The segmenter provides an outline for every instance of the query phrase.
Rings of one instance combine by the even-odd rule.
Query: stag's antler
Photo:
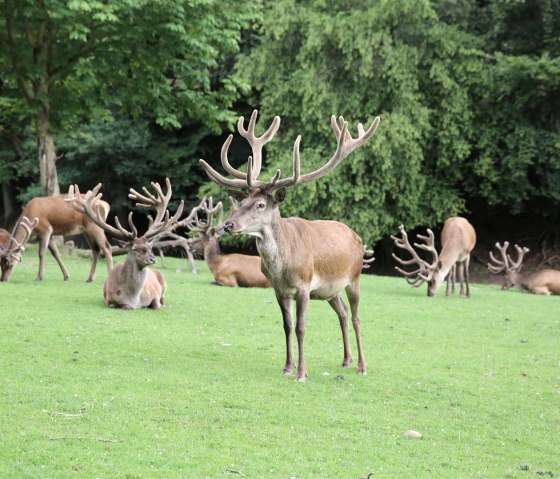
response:
[[[172,194],[170,181],[166,177],[167,193],[164,194],[159,183],[151,183],[157,195],[151,194],[144,186],[143,188],[144,195],[131,188],[129,198],[137,201],[136,206],[146,209],[156,209],[155,219],[150,216],[148,230],[142,236],[149,240],[154,240],[171,232],[183,223],[179,222],[185,203],[181,201],[176,213],[171,217],[167,208]],[[93,222],[116,238],[125,241],[130,241],[138,237],[138,232],[132,220],[132,211],[128,216],[129,231],[122,226],[119,219],[115,216],[115,227],[108,224],[102,216],[99,210],[93,211],[93,204],[103,196],[100,192],[101,182],[85,194],[81,194],[77,185],[69,186],[69,198],[65,200],[76,210],[88,216]]]
[[[104,230],[112,235],[116,238],[125,241],[130,241],[138,236],[137,230],[132,221],[132,212],[129,212],[128,221],[131,231],[126,230],[120,223],[117,217],[115,217],[116,228],[108,224],[102,216],[99,209],[93,211],[93,204],[99,200],[103,195],[99,191],[102,185],[100,182],[93,189],[84,194],[81,194],[78,185],[72,185],[69,187],[68,198],[64,200],[69,203],[72,208],[90,218],[93,222]]]
[[[509,246],[509,242],[505,241],[502,246],[498,241],[495,246],[500,253],[501,259],[497,259],[492,252],[488,253],[492,263],[487,263],[488,270],[493,274],[499,274],[503,272],[517,272],[521,269],[523,257],[530,251],[526,246],[522,248],[516,244],[515,247],[517,254],[517,260],[513,261],[512,257],[506,252]]]
[[[13,229],[7,246],[5,247],[0,241],[0,256],[8,257],[9,255],[15,261],[21,261],[21,254],[25,249],[24,245],[26,244],[33,230],[39,222],[39,218],[35,218],[31,222],[26,216],[22,216]],[[15,237],[19,228],[23,228],[25,233],[23,238],[18,242]]]
[[[412,257],[410,260],[404,260],[400,258],[394,253],[392,254],[393,258],[404,266],[414,264],[418,266],[416,270],[408,272],[397,266],[394,268],[405,277],[408,283],[414,287],[418,287],[425,281],[430,281],[436,269],[438,258],[438,254],[434,244],[435,242],[434,235],[431,229],[427,228],[428,236],[416,235],[420,240],[424,241],[424,244],[414,243],[416,247],[427,251],[432,254],[432,262],[429,263],[421,258],[413,247],[409,244],[408,236],[402,224],[399,228],[401,234],[401,238],[391,236],[396,246],[409,252]]]
[[[151,182],[151,186],[156,192],[157,196],[150,193],[146,187],[142,187],[144,194],[138,192],[132,188],[130,189],[129,198],[137,201],[136,206],[145,209],[156,209],[156,215],[155,219],[149,216],[149,224],[148,229],[142,236],[149,240],[154,240],[172,231],[179,226],[179,219],[183,213],[184,203],[182,199],[175,214],[171,217],[168,209],[168,205],[172,195],[172,190],[169,178],[166,178],[167,193],[164,194],[160,185],[156,182]]]
[[[207,233],[212,226],[215,213],[218,213],[218,220],[217,224],[220,225],[223,220],[223,206],[221,202],[218,202],[214,207],[212,197],[208,198],[204,197],[201,202],[197,207],[193,208],[191,220],[186,224],[187,228],[191,231],[202,233]],[[206,218],[201,220],[198,215],[198,211],[201,211],[205,214]]]
[[[342,160],[371,137],[374,134],[381,118],[377,116],[366,132],[361,124],[358,124],[358,136],[355,140],[348,131],[348,124],[341,115],[339,119],[339,125],[334,114],[331,118],[331,123],[337,142],[337,148],[331,159],[319,169],[304,175],[300,175],[300,156],[299,147],[301,139],[301,134],[296,138],[293,151],[293,172],[291,177],[280,179],[281,171],[278,169],[272,179],[266,183],[257,179],[260,173],[262,164],[262,147],[271,140],[278,130],[280,123],[280,117],[275,117],[272,124],[264,135],[256,138],[254,132],[258,111],[254,110],[250,120],[248,130],[244,129],[244,118],[240,117],[238,124],[239,133],[248,140],[252,148],[253,156],[248,159],[247,173],[236,170],[231,166],[227,158],[227,152],[233,136],[229,136],[222,149],[221,159],[224,169],[236,179],[230,179],[226,178],[216,171],[204,160],[200,160],[209,177],[216,183],[229,188],[240,189],[265,189],[269,191],[292,185],[306,183],[320,178],[336,167]]]
[[[367,249],[367,245],[363,244],[364,257],[371,257],[367,259],[363,259],[363,264],[362,268],[365,269],[369,269],[371,265],[375,260],[375,257],[373,257],[374,252],[375,251],[371,249]]]

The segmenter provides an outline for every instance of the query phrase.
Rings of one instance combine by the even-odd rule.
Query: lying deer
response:
[[[439,255],[434,244],[434,235],[431,229],[427,230],[428,236],[417,235],[423,244],[413,243],[417,248],[427,251],[432,255],[432,262],[424,261],[409,242],[408,237],[403,225],[400,226],[401,238],[391,236],[396,246],[409,252],[412,258],[408,260],[403,260],[393,253],[393,258],[404,266],[415,265],[417,269],[410,271],[405,271],[396,265],[395,269],[402,274],[413,287],[418,287],[425,282],[428,282],[428,296],[432,297],[437,295],[443,281],[447,277],[446,297],[450,294],[450,283],[452,283],[451,293],[455,293],[455,269],[459,269],[460,287],[460,295],[470,297],[469,278],[468,272],[470,260],[470,254],[476,243],[476,234],[474,228],[464,217],[451,217],[446,220],[441,235],[442,248]]]
[[[261,270],[261,258],[257,256],[246,255],[234,253],[225,255],[220,249],[218,235],[213,225],[214,214],[219,213],[218,225],[221,225],[223,217],[223,207],[220,201],[215,207],[211,198],[204,198],[198,207],[194,208],[195,213],[187,224],[189,230],[199,233],[201,246],[203,250],[204,258],[215,279],[215,284],[224,286],[237,287],[254,287],[268,288],[272,285]],[[206,217],[204,220],[200,220],[197,213],[200,209]]]
[[[158,183],[151,183],[157,196],[152,195],[147,189],[143,187],[144,196],[131,188],[129,198],[137,201],[136,206],[146,209],[155,209],[157,213],[155,219],[150,218],[150,223],[147,231],[142,236],[138,236],[138,232],[132,220],[132,211],[128,215],[129,231],[120,224],[119,219],[115,218],[116,227],[107,224],[105,218],[95,211],[92,205],[101,198],[101,184],[81,196],[77,185],[70,187],[67,200],[73,208],[87,216],[99,227],[119,240],[125,243],[128,250],[126,261],[116,265],[109,274],[104,284],[103,290],[104,300],[108,306],[129,309],[149,308],[158,309],[164,305],[164,296],[167,286],[166,280],[161,272],[147,267],[156,263],[156,258],[152,250],[152,242],[172,231],[180,225],[179,220],[183,210],[183,200],[175,213],[171,218],[167,208],[172,194],[170,181],[166,179],[167,191],[165,195]]]
[[[0,230],[0,253],[1,281],[8,281],[10,275],[17,262],[21,261],[21,255],[25,249],[24,245],[26,244],[33,230],[37,225],[39,221],[37,217],[31,222],[27,217],[22,216],[14,228],[12,234],[3,229]],[[14,234],[17,230],[21,230],[25,233],[22,238],[20,234],[20,242],[15,238]]]
[[[102,251],[106,258],[108,271],[112,269],[112,260],[111,247],[102,229],[85,216],[70,208],[65,202],[67,195],[57,195],[48,197],[36,197],[29,201],[24,208],[20,217],[14,228],[12,236],[17,242],[24,246],[30,238],[37,237],[39,244],[39,269],[36,280],[43,280],[44,264],[44,258],[47,247],[55,258],[63,273],[64,281],[68,280],[69,274],[61,257],[55,242],[52,238],[53,235],[66,235],[70,236],[80,234],[84,236],[92,251],[92,264],[87,283],[94,280],[100,254]],[[33,218],[38,218],[39,222],[29,237],[25,228],[20,226],[22,217]],[[110,208],[109,204],[104,201],[100,201],[92,206],[95,211],[99,211],[99,215],[106,218]],[[17,262],[5,271],[7,281]]]
[[[550,269],[546,269],[538,271],[529,275],[524,275],[521,271],[523,258],[529,251],[527,247],[522,248],[517,245],[515,247],[517,254],[517,260],[513,261],[512,257],[506,252],[509,246],[509,242],[504,242],[503,247],[498,241],[495,246],[501,254],[501,260],[499,260],[490,252],[491,263],[487,264],[488,270],[493,274],[504,274],[504,282],[502,286],[502,290],[506,290],[514,286],[531,292],[536,294],[555,295],[560,295],[560,271]]]
[[[279,206],[286,196],[286,187],[319,179],[333,169],[349,154],[368,140],[374,133],[379,122],[378,116],[366,132],[359,123],[357,140],[350,136],[347,122],[340,116],[340,126],[335,117],[331,117],[331,123],[337,142],[337,147],[333,156],[324,166],[313,172],[301,175],[299,147],[301,136],[296,137],[293,152],[293,173],[291,177],[281,179],[280,169],[269,182],[258,180],[261,168],[263,146],[271,140],[278,130],[281,118],[276,117],[267,131],[260,138],[255,135],[257,113],[255,109],[245,130],[243,116],[238,121],[238,131],[251,145],[253,156],[249,157],[247,173],[234,169],[228,161],[227,151],[233,137],[229,136],[222,149],[221,158],[223,167],[234,179],[224,177],[203,160],[200,161],[210,178],[218,184],[227,187],[241,202],[224,225],[224,229],[231,234],[248,234],[256,237],[256,245],[262,259],[263,272],[273,286],[283,317],[287,353],[283,372],[290,375],[295,367],[292,343],[293,329],[291,307],[292,298],[296,303],[296,332],[299,354],[296,381],[305,381],[308,374],[304,356],[304,340],[307,309],[310,299],[327,300],[338,316],[343,336],[344,352],[342,367],[349,367],[352,359],[348,337],[347,307],[341,299],[340,292],[345,289],[349,301],[358,349],[358,372],[366,375],[367,365],[363,354],[358,309],[360,293],[359,283],[363,262],[364,247],[360,238],[353,230],[340,222],[322,220],[310,221],[300,218],[281,218]]]

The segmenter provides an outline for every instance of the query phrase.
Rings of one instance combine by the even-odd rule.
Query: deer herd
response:
[[[139,233],[130,211],[127,228],[115,217],[113,226],[107,222],[110,205],[101,199],[101,184],[82,194],[77,185],[71,185],[68,194],[33,199],[27,203],[11,233],[0,228],[0,249],[1,281],[8,281],[29,240],[36,237],[39,245],[39,268],[37,279],[43,279],[45,253],[48,248],[59,265],[65,281],[70,277],[52,235],[83,235],[92,250],[92,263],[87,282],[94,280],[100,254],[105,255],[108,272],[103,288],[103,299],[109,307],[128,309],[162,308],[167,285],[161,270],[149,268],[157,261],[153,249],[165,243],[165,239],[182,240],[176,230],[186,228],[193,236],[184,240],[183,246],[202,255],[214,277],[215,284],[223,286],[273,288],[282,315],[286,344],[286,356],[283,372],[290,375],[296,368],[296,381],[306,381],[307,373],[304,352],[304,342],[307,310],[311,299],[326,300],[338,317],[343,339],[343,367],[349,367],[353,360],[349,337],[349,315],[356,338],[359,374],[367,374],[367,364],[363,353],[359,312],[361,271],[374,259],[364,259],[371,254],[355,231],[339,221],[323,220],[310,221],[297,217],[281,217],[280,208],[288,187],[317,180],[327,174],[349,155],[374,135],[380,120],[376,118],[367,130],[358,123],[356,139],[352,136],[343,117],[331,117],[331,125],[336,141],[336,148],[331,158],[317,170],[304,174],[300,172],[300,135],[294,142],[292,175],[283,178],[280,169],[267,181],[260,179],[263,147],[273,139],[280,126],[280,117],[275,117],[267,131],[260,137],[254,134],[258,115],[255,109],[246,128],[244,118],[240,117],[237,127],[239,134],[247,140],[252,151],[245,171],[233,167],[228,160],[228,150],[234,135],[229,135],[221,150],[221,164],[229,177],[222,175],[202,159],[200,163],[211,180],[229,191],[232,210],[230,217],[223,222],[223,203],[213,204],[212,198],[205,198],[185,216],[183,200],[173,214],[168,210],[172,192],[170,181],[166,178],[166,191],[157,183],[151,183],[152,191],[144,187],[141,193],[131,188],[129,196],[139,209],[155,211],[144,234]],[[438,253],[435,235],[430,228],[411,245],[404,225],[399,226],[400,236],[391,236],[397,252],[392,255],[399,265],[395,269],[415,288],[427,283],[427,296],[435,296],[446,279],[446,296],[454,293],[458,273],[461,296],[470,297],[469,276],[470,256],[476,242],[475,229],[464,217],[452,217],[445,221],[439,240],[441,247]],[[527,276],[520,272],[523,258],[529,250],[515,245],[517,256],[515,262],[507,251],[509,244],[496,243],[499,259],[490,252],[489,273],[505,275],[502,290],[514,286],[539,294],[560,294],[560,271],[545,269]],[[218,237],[226,234],[254,236],[259,256],[222,253]],[[126,260],[113,266],[112,249],[106,235],[118,240],[127,252]],[[298,360],[296,365],[293,348],[294,329],[298,348]],[[292,316],[292,301],[295,301],[295,322]],[[341,298],[344,290],[350,307]]]

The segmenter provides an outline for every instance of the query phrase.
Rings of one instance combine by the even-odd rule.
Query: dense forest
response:
[[[94,2],[83,0],[0,0],[0,170],[2,227],[13,223],[23,204],[33,196],[54,194],[77,182],[83,191],[100,182],[114,213],[124,217],[128,209],[127,190],[170,177],[177,198],[192,206],[207,192],[225,200],[227,193],[210,184],[198,162],[201,157],[220,170],[220,148],[239,117],[258,109],[262,132],[276,114],[283,118],[280,130],[265,152],[263,177],[279,169],[290,172],[294,139],[301,134],[302,172],[313,170],[329,159],[337,145],[329,125],[332,114],[345,116],[354,132],[358,121],[368,125],[377,114],[382,120],[373,139],[320,181],[291,188],[283,207],[284,215],[337,219],[353,227],[368,245],[376,245],[377,266],[383,267],[390,248],[390,236],[404,223],[408,229],[438,227],[446,217],[458,214],[468,217],[478,230],[481,263],[484,250],[498,240],[520,241],[536,249],[538,263],[560,266],[560,3],[556,0],[250,0],[159,0]],[[230,150],[230,160],[237,166],[247,162],[248,147],[236,136]]]

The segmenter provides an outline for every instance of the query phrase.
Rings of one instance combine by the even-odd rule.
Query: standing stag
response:
[[[344,348],[343,368],[349,367],[352,361],[348,334],[347,307],[341,299],[340,292],[345,289],[350,305],[353,325],[357,340],[359,373],[366,374],[367,367],[362,348],[358,308],[360,292],[359,284],[363,261],[364,248],[360,237],[349,227],[339,222],[322,220],[310,221],[300,218],[282,218],[278,206],[285,199],[286,187],[319,179],[333,169],[347,156],[373,135],[379,122],[378,116],[367,131],[359,123],[357,140],[349,134],[347,122],[340,116],[340,127],[335,117],[331,117],[331,123],[337,142],[337,148],[331,159],[319,169],[301,176],[299,147],[301,136],[296,137],[293,152],[293,173],[291,177],[281,179],[279,169],[269,182],[258,180],[261,167],[263,146],[271,140],[279,128],[280,118],[276,117],[267,131],[260,137],[255,136],[256,109],[250,119],[248,129],[244,128],[244,118],[240,117],[237,130],[251,145],[253,156],[249,157],[247,173],[234,169],[228,161],[227,151],[234,135],[229,136],[222,149],[221,159],[224,169],[235,178],[227,179],[202,160],[203,167],[214,182],[231,189],[241,202],[224,225],[226,231],[233,234],[248,234],[256,237],[256,245],[262,259],[263,271],[273,286],[283,317],[287,353],[283,373],[291,374],[295,366],[292,343],[293,328],[291,306],[292,298],[296,303],[296,332],[299,354],[296,381],[306,381],[307,370],[304,358],[304,340],[306,315],[310,299],[327,300],[338,316],[342,332]]]
[[[525,275],[520,272],[525,254],[529,252],[528,248],[515,245],[517,259],[515,262],[507,252],[509,246],[509,242],[504,242],[503,247],[498,241],[495,245],[501,256],[501,260],[498,259],[490,252],[491,263],[487,264],[488,270],[493,274],[504,274],[504,282],[502,286],[502,290],[506,290],[514,286],[519,288],[536,294],[553,295],[560,295],[560,271],[550,269],[546,269],[538,271],[529,275]]]
[[[11,234],[1,228],[0,233],[0,253],[1,281],[7,281],[17,262],[21,261],[21,253],[25,250],[24,246],[32,232],[39,222],[38,218],[35,218],[32,222],[26,217],[22,215]],[[20,234],[20,242],[15,238],[15,234],[18,229],[23,230],[24,234],[22,238]]]
[[[72,209],[65,202],[68,196],[63,194],[48,197],[36,197],[29,201],[24,208],[20,217],[14,228],[12,236],[21,246],[25,245],[30,238],[37,237],[39,244],[39,269],[36,280],[43,280],[44,264],[44,258],[47,247],[55,258],[63,273],[64,281],[68,280],[69,276],[52,235],[74,235],[83,234],[92,251],[92,264],[87,283],[94,280],[99,258],[101,251],[105,255],[108,271],[112,269],[112,258],[111,247],[102,229],[100,228],[87,217]],[[111,207],[104,201],[99,201],[91,207],[101,217],[106,218]],[[33,218],[38,218],[39,222],[30,235],[25,228],[21,226],[22,217]],[[15,261],[3,274],[7,281],[17,263]]]
[[[468,272],[470,260],[470,254],[476,243],[476,234],[474,228],[464,217],[451,217],[446,220],[441,235],[442,248],[439,255],[434,244],[434,235],[431,229],[427,230],[428,236],[417,235],[423,244],[413,243],[417,248],[427,251],[432,255],[431,263],[422,259],[410,244],[404,226],[400,225],[401,238],[391,236],[396,246],[409,252],[412,258],[408,260],[401,259],[394,252],[392,257],[403,266],[414,265],[418,268],[411,271],[406,271],[397,266],[394,268],[401,273],[413,287],[419,287],[424,281],[428,282],[428,296],[432,297],[437,295],[443,281],[447,277],[446,296],[455,292],[455,270],[459,269],[460,289],[460,295],[470,297],[469,278]],[[462,287],[464,281],[467,288]]]
[[[115,216],[116,227],[111,226],[92,208],[92,204],[99,200],[102,195],[99,191],[101,184],[81,196],[77,184],[70,187],[68,201],[74,209],[84,214],[105,231],[125,243],[128,249],[128,254],[125,262],[115,265],[104,284],[103,293],[105,302],[108,306],[129,309],[149,308],[158,309],[164,305],[164,296],[167,286],[166,280],[161,272],[147,267],[156,263],[156,258],[152,250],[152,242],[172,231],[180,225],[179,219],[183,210],[183,200],[175,213],[171,218],[167,208],[172,194],[170,181],[166,178],[167,191],[165,195],[158,183],[150,183],[158,196],[153,195],[144,187],[144,196],[131,188],[129,197],[137,202],[136,206],[145,209],[156,209],[156,215],[154,219],[150,218],[150,223],[147,231],[142,236],[138,236],[138,232],[132,220],[132,212],[129,213],[128,220],[130,231],[124,228]]]
[[[221,225],[223,217],[223,207],[220,201],[215,207],[211,198],[204,198],[198,207],[194,208],[195,213],[187,223],[187,229],[199,233],[201,245],[203,249],[204,258],[215,279],[215,284],[224,286],[237,287],[255,287],[268,288],[272,286],[262,271],[260,257],[233,253],[225,255],[220,249],[218,235],[212,224],[214,216],[218,212],[218,225]],[[207,216],[204,220],[200,220],[198,216],[199,209]]]

